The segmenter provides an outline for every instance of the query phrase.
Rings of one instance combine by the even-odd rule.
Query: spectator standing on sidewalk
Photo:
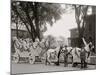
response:
[[[81,64],[81,68],[85,68],[87,63],[86,62],[86,52],[83,46],[80,53]]]
[[[67,45],[65,45],[64,56],[64,67],[68,66],[68,54]]]
[[[60,65],[59,62],[61,51],[63,47],[61,45],[59,49],[58,56],[57,55],[58,59],[58,60],[56,65],[59,66]]]

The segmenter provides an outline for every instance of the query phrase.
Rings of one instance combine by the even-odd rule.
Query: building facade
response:
[[[79,36],[78,29],[76,28],[72,28],[74,29],[70,29],[70,35],[72,35],[68,38],[68,42],[69,46],[76,47],[74,46],[78,46],[78,40]]]

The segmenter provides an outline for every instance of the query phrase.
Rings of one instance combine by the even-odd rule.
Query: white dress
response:
[[[81,62],[80,57],[80,50],[82,49],[78,48],[74,48],[72,51],[73,58],[73,62]]]

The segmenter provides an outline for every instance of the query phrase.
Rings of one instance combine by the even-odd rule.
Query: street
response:
[[[82,70],[81,68],[80,70],[80,66],[78,67],[72,67],[71,63],[70,65],[69,63],[68,67],[64,67],[64,64],[60,64],[60,66],[57,66],[53,64],[49,65],[42,64],[38,63],[32,65],[30,64],[25,63],[19,64],[17,64],[13,63],[11,69],[12,67],[12,74],[26,73],[33,73],[46,72],[52,72],[57,71],[55,72],[60,71],[69,71]],[[88,68],[84,69],[86,70],[90,70],[93,69],[91,70],[96,69],[96,66],[94,65],[88,65]]]

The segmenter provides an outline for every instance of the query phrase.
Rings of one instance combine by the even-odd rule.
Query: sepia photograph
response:
[[[25,1],[11,0],[11,48],[11,74],[31,74],[35,73],[54,72],[61,72],[87,70],[95,70],[96,68],[96,6],[92,5],[69,4],[65,3],[56,3],[29,1]]]

